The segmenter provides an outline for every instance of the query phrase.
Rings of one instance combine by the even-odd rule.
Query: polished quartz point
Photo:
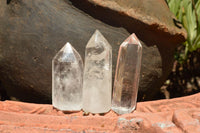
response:
[[[83,109],[85,112],[96,113],[103,113],[108,112],[111,108],[111,102],[112,82],[112,49],[109,43],[108,42],[98,30],[97,29],[87,44],[85,54],[85,64],[84,71],[83,92]]]
[[[142,50],[142,46],[135,34],[132,34],[121,44],[119,49],[118,56],[116,71],[115,76],[113,91],[112,104],[112,110],[119,114],[123,114],[132,112],[135,109],[136,105],[138,89],[140,72],[141,64]]]
[[[83,74],[83,62],[78,52],[72,47],[70,43],[66,43],[63,48],[59,51],[53,59],[52,64],[52,102],[54,107],[60,110],[69,111],[76,111],[81,110],[82,106],[82,94]]]

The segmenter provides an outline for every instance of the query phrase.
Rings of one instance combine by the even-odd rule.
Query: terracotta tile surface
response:
[[[103,115],[96,114],[96,115],[91,114],[84,116],[82,111],[78,112],[64,112],[57,110],[50,105],[43,104],[23,103],[24,102],[8,101],[0,102],[0,133],[23,133],[27,132],[36,133],[66,133],[70,132],[77,133],[107,133],[116,132],[129,133],[127,132],[136,133],[180,133],[184,132],[189,133],[196,133],[200,132],[200,93],[194,95],[185,97],[167,100],[162,100],[145,102],[141,102],[137,104],[137,110],[130,114],[118,115],[112,111]]]

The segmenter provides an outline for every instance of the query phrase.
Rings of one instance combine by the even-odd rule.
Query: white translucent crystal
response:
[[[111,101],[112,81],[112,49],[110,45],[100,32],[97,29],[87,44],[85,54],[85,64],[84,71],[83,92],[83,109],[85,112],[98,113],[104,113],[109,111],[111,107]]]
[[[70,43],[66,43],[64,47],[59,51],[53,59],[52,64],[52,102],[53,106],[60,110],[71,111],[76,111],[81,110],[82,106],[82,94],[83,74],[83,62],[78,52],[72,47]]]
[[[114,84],[113,90],[112,105],[112,110],[119,114],[123,114],[132,112],[135,109],[136,105],[138,89],[140,72],[141,65],[142,51],[142,46],[141,44],[135,35],[136,34],[133,34],[127,38],[120,46],[118,57],[116,70]]]

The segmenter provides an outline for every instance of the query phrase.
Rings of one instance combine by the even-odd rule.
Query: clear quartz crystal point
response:
[[[112,49],[110,45],[100,32],[97,29],[87,44],[85,54],[85,66],[84,71],[83,92],[83,109],[85,112],[96,113],[103,113],[108,112],[111,108],[111,102],[112,82]]]
[[[82,95],[83,75],[83,62],[78,52],[72,47],[70,43],[66,43],[63,48],[59,51],[53,59],[52,64],[52,100],[53,106],[60,110],[69,111],[76,111],[81,110],[82,106]]]
[[[112,104],[112,110],[119,114],[123,114],[132,112],[135,109],[136,105],[138,89],[140,72],[141,65],[142,51],[142,46],[135,34],[132,34],[121,44],[119,49],[118,56],[116,71],[115,76],[113,91]]]

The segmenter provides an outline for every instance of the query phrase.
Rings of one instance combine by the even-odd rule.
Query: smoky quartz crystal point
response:
[[[85,112],[96,113],[103,113],[108,112],[111,108],[111,102],[112,82],[112,50],[111,46],[108,42],[98,30],[97,29],[88,42],[86,47],[85,56],[84,78],[83,85],[83,109]]]
[[[81,110],[82,106],[82,94],[83,74],[83,62],[78,52],[72,47],[70,43],[66,43],[62,49],[56,54],[52,61],[52,103],[54,107],[60,110],[67,111],[76,111]]]
[[[142,46],[135,34],[132,34],[121,44],[119,49],[115,77],[113,90],[112,105],[112,110],[119,114],[123,114],[132,112],[135,109],[136,105],[138,89],[140,73],[141,64],[142,52]]]

